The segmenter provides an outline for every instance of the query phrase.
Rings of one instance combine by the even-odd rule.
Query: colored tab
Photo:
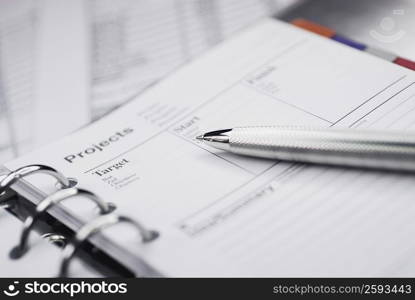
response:
[[[366,52],[373,55],[391,62],[394,62],[398,57],[396,54],[377,48],[369,46],[366,47],[365,52]]]
[[[296,26],[301,28],[312,32],[329,38],[333,37],[335,35],[335,31],[331,29],[326,27],[309,21],[304,19],[299,18],[292,21],[291,23]]]
[[[332,40],[334,40],[341,43],[349,46],[359,50],[364,50],[366,49],[366,45],[360,43],[349,39],[340,35],[337,34],[332,37]]]
[[[399,57],[398,58],[394,60],[394,64],[395,63],[402,66],[415,71],[415,62]]]

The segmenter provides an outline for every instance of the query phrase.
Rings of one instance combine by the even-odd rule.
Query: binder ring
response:
[[[29,175],[37,173],[41,173],[49,175],[53,177],[61,184],[63,188],[67,188],[71,186],[71,181],[67,178],[61,173],[53,168],[45,165],[29,165],[17,169],[11,172],[1,179],[0,184],[0,197],[5,193],[7,189],[17,181]]]
[[[141,237],[143,243],[146,243],[152,241],[160,235],[157,231],[149,230],[136,221],[130,218],[125,216],[121,216],[114,214],[108,214],[97,218],[86,224],[82,227],[80,229],[75,236],[72,243],[67,245],[64,250],[63,254],[63,258],[61,264],[59,274],[60,277],[66,277],[70,262],[74,257],[78,250],[87,239],[104,229],[113,225],[120,223],[128,223],[134,226],[138,231]]]
[[[1,192],[3,193],[0,193],[0,208],[8,208],[12,207],[11,201],[8,200],[11,200],[7,198],[5,192]],[[3,179],[7,177],[7,174],[2,174],[4,175],[0,175],[0,183],[1,183]]]
[[[100,210],[101,214],[105,214],[109,213],[113,211],[114,207],[103,201],[97,196],[95,194],[83,189],[75,188],[66,188],[68,189],[59,190],[47,197],[39,203],[36,207],[35,213],[31,216],[28,216],[24,223],[23,229],[21,233],[20,240],[18,246],[14,247],[12,251],[10,256],[15,259],[19,258],[27,252],[28,248],[28,241],[29,235],[33,228],[36,222],[43,213],[52,206],[68,198],[79,195],[79,196],[83,196],[95,202],[98,206]]]

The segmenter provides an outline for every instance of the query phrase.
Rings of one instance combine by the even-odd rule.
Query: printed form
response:
[[[105,230],[105,236],[127,250],[133,256],[142,258],[157,270],[168,276],[414,276],[415,226],[414,175],[306,165],[235,156],[212,149],[197,142],[194,137],[208,130],[251,125],[303,125],[329,127],[372,128],[410,130],[415,127],[415,76],[411,71],[275,20],[265,20],[216,47],[197,61],[185,67],[118,110],[75,134],[6,165],[10,170],[31,163],[51,165],[66,175],[77,179],[80,187],[92,190],[104,199],[116,204],[118,213],[130,216],[145,225],[160,232],[160,238],[150,243],[142,245],[135,233],[118,226]],[[76,217],[87,213],[89,201],[76,200],[64,202],[65,208]],[[48,192],[53,184],[41,176],[34,176],[28,181]]]

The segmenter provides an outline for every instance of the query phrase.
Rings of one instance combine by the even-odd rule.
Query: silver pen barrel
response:
[[[228,137],[228,145],[223,142],[219,145],[213,142],[207,144],[238,154],[271,159],[323,164],[395,170],[415,171],[415,133],[405,132],[392,132],[351,129],[321,129],[298,127],[271,126],[267,127],[239,127],[226,131],[222,135],[222,140]]]

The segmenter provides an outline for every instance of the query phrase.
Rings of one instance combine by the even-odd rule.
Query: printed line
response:
[[[203,107],[211,103],[215,100],[220,96],[236,86],[246,77],[260,69],[266,65],[271,61],[275,60],[277,58],[282,56],[287,53],[294,48],[295,48],[307,41],[303,39],[296,42],[286,48],[276,55],[269,59],[258,67],[237,79],[234,83],[225,88],[212,97],[203,102],[177,120],[147,139],[140,143],[133,146],[127,150],[115,156],[96,166],[84,171],[84,174],[88,173],[114,160],[127,153],[132,151],[138,147],[143,145],[152,139],[165,132],[178,123],[202,108]]]
[[[403,76],[389,85],[362,103],[345,115],[338,120],[334,122],[332,126],[336,125],[338,123],[360,108],[382,93],[387,90],[394,85],[402,80],[408,76],[406,75]]]
[[[229,196],[245,186],[259,176],[271,169],[280,162],[277,162],[264,171],[254,177],[248,181],[240,185],[233,190],[216,200],[210,203],[206,206],[198,210],[175,223],[179,226],[186,222],[189,219],[201,213]],[[389,85],[383,89],[351,111],[334,123],[329,122],[332,124],[330,127],[334,125],[339,122],[362,106],[367,103],[375,97],[379,95],[406,77],[405,75]],[[283,176],[288,172],[294,169],[295,170],[302,171],[300,170],[309,166],[303,163],[292,163],[284,170],[265,184],[265,186],[277,178]],[[414,82],[397,93],[380,105],[377,107],[379,107],[400,93],[408,88],[415,83]]]
[[[412,107],[412,108],[401,115],[386,126],[386,128],[390,128],[395,124],[402,120],[405,117],[411,114],[415,111],[415,107]]]
[[[415,95],[412,95],[406,99],[405,100],[401,102],[392,109],[388,111],[383,114],[378,118],[374,121],[369,124],[369,127],[371,127],[378,122],[388,115],[393,112],[401,106],[406,103],[414,97]]]
[[[192,144],[192,145],[204,150],[217,157],[223,160],[232,165],[237,167],[242,170],[252,175],[256,175],[257,174],[253,172],[234,162],[223,157],[216,153],[212,152],[196,143],[191,141],[186,138],[175,133],[170,131],[167,131],[167,133],[169,133],[174,136],[179,138],[188,143]]]
[[[140,143],[135,145],[127,150],[105,161],[96,166],[85,171],[84,170],[84,174],[88,173],[108,163],[133,150],[143,145],[149,141],[156,137],[165,131],[166,130],[162,130],[149,137]]]
[[[360,118],[358,119],[350,125],[347,127],[351,128],[357,123],[363,119],[377,109],[385,104],[396,96],[398,95],[409,88],[410,87],[415,84],[415,82],[413,82],[407,86],[403,89],[399,91],[383,102],[371,110]]]
[[[169,125],[167,129],[166,130],[170,129],[172,127],[181,121],[192,115],[203,107],[209,104],[210,104],[220,96],[227,92],[239,84],[247,77],[253,74],[277,58],[283,56],[283,55],[288,53],[292,49],[297,47],[305,42],[305,40],[299,40],[278,54],[269,59],[258,67],[257,67],[253,70],[242,76],[233,83],[224,89],[219,92],[215,95],[204,102],[197,106],[186,114],[180,119]]]
[[[243,83],[244,86],[249,87],[253,89],[257,92],[272,99],[282,103],[296,109],[301,111],[312,116],[317,118],[330,124],[333,125],[333,122],[330,121],[322,117],[315,114],[300,107],[285,101],[279,98],[277,98],[255,87],[249,84]]]
[[[178,221],[175,222],[176,226],[179,227],[188,220],[208,209],[225,199],[239,190],[265,173],[272,169],[277,165],[281,163],[281,161],[277,161],[257,175],[243,183],[239,185],[235,188],[207,205],[197,210]],[[279,173],[264,184],[260,186],[262,188],[269,184],[273,181],[279,177],[283,176],[287,171],[291,170],[295,170],[298,166],[297,164],[290,164],[286,169]],[[261,188],[255,188],[252,193],[256,190]]]

